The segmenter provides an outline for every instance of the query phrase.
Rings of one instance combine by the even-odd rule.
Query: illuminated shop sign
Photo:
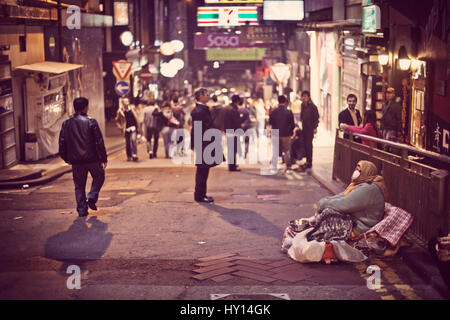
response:
[[[265,55],[265,50],[267,49],[261,48],[248,48],[242,49],[208,49],[206,53],[206,60],[209,61],[259,61],[263,59]]]
[[[263,19],[266,20],[289,21],[300,21],[304,19],[304,1],[299,1],[292,0],[288,1],[264,1],[263,14]]]
[[[235,6],[233,7],[198,7],[197,11],[197,15],[198,27],[207,26],[226,27],[244,25],[248,24],[251,25],[258,25],[258,14],[256,6],[247,6],[243,7],[239,6]]]
[[[363,7],[363,15],[362,28],[362,32],[370,33],[374,33],[378,31],[377,30],[381,28],[381,12],[379,7],[375,5],[370,5],[372,6]]]

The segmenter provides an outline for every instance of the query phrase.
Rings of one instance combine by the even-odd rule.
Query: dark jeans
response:
[[[197,199],[201,199],[206,196],[207,188],[207,181],[209,173],[210,167],[197,166],[196,168],[195,185],[195,192],[194,197],[197,201]]]
[[[313,148],[313,144],[314,132],[312,131],[307,130],[303,130],[304,139],[306,158],[306,164],[308,165],[312,165]]]
[[[231,137],[227,136],[227,148],[228,168],[230,170],[236,170],[237,168],[237,153],[241,151],[240,148],[240,144],[238,144],[238,137]],[[231,148],[233,149],[233,153],[231,153]]]
[[[72,167],[73,179],[75,187],[75,194],[77,205],[77,212],[80,214],[86,214],[88,211],[88,207],[86,201],[87,200],[96,203],[98,199],[99,192],[105,180],[105,172],[98,161],[94,163],[84,164],[73,164]],[[91,175],[93,179],[90,191],[86,199],[86,191],[85,193],[88,171]]]
[[[152,152],[155,157],[157,154],[158,146],[159,134],[159,130],[158,130],[155,128],[151,128],[147,127],[146,133],[147,145],[147,151],[148,153]],[[152,146],[152,138],[153,140],[153,149]]]

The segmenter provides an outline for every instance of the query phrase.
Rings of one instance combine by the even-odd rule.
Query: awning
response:
[[[45,61],[43,62],[42,62],[16,67],[15,71],[16,70],[32,71],[39,72],[43,72],[55,74],[60,74],[69,71],[75,70],[83,67],[83,65],[66,63],[58,62]]]
[[[310,21],[301,22],[297,23],[297,27],[302,27],[306,29],[311,29],[332,28],[340,28],[357,27],[361,27],[362,23],[362,20],[356,19],[349,19],[345,20],[325,21],[316,21],[318,22]]]

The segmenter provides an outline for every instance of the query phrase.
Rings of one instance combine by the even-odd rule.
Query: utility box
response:
[[[39,160],[39,149],[38,142],[26,142],[25,145],[25,161],[35,161]]]

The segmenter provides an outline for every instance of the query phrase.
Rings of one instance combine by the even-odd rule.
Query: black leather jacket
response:
[[[90,118],[85,114],[81,113],[77,113],[73,117],[63,122],[59,138],[59,154],[64,161],[70,164],[83,164],[97,162],[107,162],[107,156],[103,138],[96,119]]]

